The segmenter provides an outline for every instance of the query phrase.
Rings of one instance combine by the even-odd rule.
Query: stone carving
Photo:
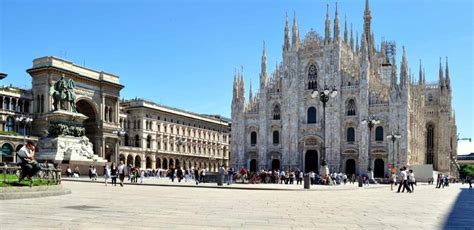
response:
[[[79,140],[79,142],[68,146],[65,151],[64,150],[65,155],[71,156],[74,155],[87,158],[88,159],[92,159],[94,154],[93,151],[92,145],[89,143],[89,139],[85,136],[82,136],[81,140]]]
[[[63,74],[59,81],[58,81],[54,84],[55,85],[50,87],[49,93],[53,98],[53,108],[55,111],[60,110],[67,110],[73,112],[77,112],[76,107],[75,100],[76,102],[76,95],[74,91],[75,89],[75,82],[71,79],[65,79]],[[66,105],[69,105],[69,109],[66,108]]]

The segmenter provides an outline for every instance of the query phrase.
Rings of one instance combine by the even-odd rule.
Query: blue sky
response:
[[[72,1],[49,0],[42,1],[24,0],[2,0],[0,6],[0,71],[10,75],[0,84],[11,84],[27,88],[31,87],[31,79],[24,70],[31,67],[33,58],[52,55],[67,59],[81,65],[119,75],[122,84],[126,86],[122,92],[124,98],[141,97],[163,104],[199,113],[220,114],[229,117],[234,68],[243,66],[247,87],[251,80],[255,89],[257,85],[263,39],[266,43],[269,72],[273,71],[276,62],[281,60],[285,11],[289,14],[291,21],[296,10],[301,40],[311,28],[323,35],[326,6],[326,1],[255,1],[251,0],[237,1],[186,1],[153,1],[149,0],[127,1]],[[448,56],[453,92],[453,104],[457,117],[458,131],[462,137],[474,137],[473,104],[474,99],[473,48],[473,3],[469,0],[371,0],[372,26],[377,42],[382,39],[395,40],[399,49],[397,61],[401,60],[401,45],[406,47],[408,60],[413,72],[417,73],[420,58],[425,66],[427,81],[437,81],[438,75],[439,57]],[[338,2],[342,28],[345,14],[356,32],[362,30],[364,0],[343,0]],[[334,17],[334,1],[330,1],[331,21]]]

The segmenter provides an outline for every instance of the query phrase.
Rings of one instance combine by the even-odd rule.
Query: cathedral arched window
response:
[[[275,105],[274,109],[273,110],[273,120],[280,120],[280,109],[279,105]]]
[[[348,116],[352,116],[356,115],[356,104],[354,100],[352,99],[350,99],[347,104],[346,109],[346,113]]]
[[[315,65],[313,64],[309,66],[308,73],[308,89],[317,89],[317,69]]]
[[[354,142],[355,140],[355,129],[353,127],[349,127],[347,130],[347,136],[346,138],[347,142]]]
[[[257,134],[254,130],[252,133],[251,131],[251,137],[250,135],[251,140],[251,142],[250,140],[252,146],[257,144]]]
[[[307,122],[308,124],[312,124],[316,123],[316,111],[315,107],[310,107],[309,109],[308,107],[307,114]]]
[[[140,147],[140,138],[138,134],[135,136],[135,147]]]
[[[430,94],[428,96],[428,101],[431,102],[433,101],[433,96],[434,95]]]
[[[383,128],[382,126],[378,126],[377,128],[376,126],[375,133],[375,141],[383,141],[384,137],[383,139],[384,133],[383,135],[384,130],[383,132]]]
[[[273,131],[273,144],[279,144],[280,142],[280,138],[279,138],[280,136],[278,131]]]

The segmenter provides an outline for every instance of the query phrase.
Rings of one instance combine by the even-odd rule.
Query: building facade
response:
[[[375,177],[382,177],[389,174],[389,167],[397,167],[421,164],[432,164],[435,170],[447,173],[453,170],[451,159],[456,156],[456,127],[454,114],[451,104],[452,99],[450,78],[447,58],[444,69],[440,59],[438,82],[425,82],[425,73],[420,61],[419,71],[416,78],[408,65],[405,48],[401,49],[403,53],[401,63],[397,65],[396,54],[398,45],[393,41],[383,41],[377,46],[371,26],[372,14],[367,0],[363,17],[364,26],[360,41],[356,33],[355,40],[351,25],[350,31],[345,20],[343,33],[341,31],[337,3],[332,33],[328,5],[326,17],[324,37],[311,29],[301,42],[296,17],[294,17],[290,35],[290,26],[287,16],[284,31],[283,58],[272,74],[267,73],[267,58],[264,44],[261,65],[259,91],[254,94],[251,84],[248,100],[245,95],[244,78],[241,71],[235,73],[233,89],[232,110],[232,122],[231,165],[235,167],[247,166],[252,172],[261,168],[270,169],[298,168],[305,171],[317,171],[322,161],[326,161],[330,170],[349,173],[364,174],[369,168],[373,170]],[[317,95],[324,89],[337,91],[337,95],[326,102],[325,107]],[[363,120],[376,120],[380,122],[370,128]],[[387,139],[391,133],[401,137],[392,141]]]
[[[53,99],[49,89],[62,77],[74,80],[75,84],[76,104],[77,111],[89,117],[84,122],[85,134],[93,145],[94,154],[110,162],[121,160],[127,163],[143,168],[155,169],[159,168],[166,169],[173,167],[193,167],[206,168],[212,171],[217,171],[219,165],[228,165],[229,153],[229,120],[218,116],[197,114],[168,107],[144,100],[139,99],[127,100],[120,100],[120,93],[124,86],[119,83],[119,76],[101,71],[90,69],[56,57],[49,56],[34,59],[32,68],[26,70],[32,78],[32,89],[26,90],[10,86],[0,88],[0,145],[2,149],[1,162],[16,162],[14,149],[28,139],[35,141],[48,135],[48,127],[47,114],[54,111]],[[30,118],[32,121],[25,122],[24,118]],[[5,78],[6,74],[1,73],[0,77]]]

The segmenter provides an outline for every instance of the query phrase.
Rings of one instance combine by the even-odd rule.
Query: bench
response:
[[[55,168],[53,164],[48,164],[40,163],[39,165],[41,169],[37,174],[35,177],[39,178],[41,180],[46,179],[49,185],[50,184],[60,184],[61,182],[61,169],[59,168]],[[3,181],[4,183],[8,182],[7,175],[16,175],[19,180],[21,173],[21,167],[14,163],[3,163],[3,165],[0,165],[0,170],[2,171],[3,177]],[[30,185],[31,187],[33,181],[31,179],[30,181]]]

